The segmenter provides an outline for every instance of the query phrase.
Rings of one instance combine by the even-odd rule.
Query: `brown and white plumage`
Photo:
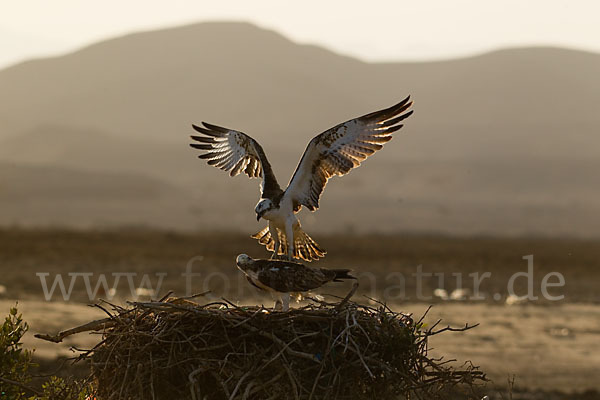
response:
[[[359,166],[366,158],[382,148],[384,144],[392,139],[392,133],[400,129],[403,125],[399,123],[411,115],[412,111],[404,113],[412,104],[408,97],[401,102],[389,108],[347,121],[324,132],[312,139],[307,147],[299,164],[285,192],[284,197],[290,197],[293,201],[295,210],[304,205],[312,211],[319,209],[319,199],[329,179],[334,175],[342,176]]]
[[[269,226],[252,236],[276,254],[287,254],[289,258],[299,258],[309,261],[318,259],[327,253],[301,229],[301,225],[295,215],[304,206],[313,211],[318,210],[320,197],[330,177],[345,175],[371,155],[382,148],[385,143],[392,139],[392,134],[403,126],[401,122],[413,113],[409,109],[412,105],[410,96],[392,107],[349,120],[323,132],[310,141],[285,191],[280,188],[271,167],[261,146],[249,136],[241,132],[204,123],[202,127],[194,125],[194,129],[206,136],[191,136],[197,143],[190,145],[195,148],[208,151],[198,157],[208,160],[209,164],[230,172],[232,177],[243,171],[250,177],[262,177],[261,190],[261,198],[255,209],[258,219],[263,218],[269,221]]]
[[[283,193],[275,177],[262,147],[251,137],[241,132],[202,122],[202,126],[192,125],[195,130],[206,136],[191,136],[191,138],[200,143],[191,143],[190,147],[208,151],[198,157],[202,159],[206,159],[208,164],[229,172],[231,178],[243,172],[251,178],[262,177],[261,188],[261,197],[266,198],[279,196]]]
[[[309,261],[318,259],[325,256],[326,251],[319,246],[311,237],[302,230],[299,222],[293,226],[294,237],[293,250],[293,258]],[[275,228],[277,233],[276,240],[271,233],[270,227],[267,226],[250,237],[258,240],[259,244],[264,245],[268,251],[274,252],[279,242],[278,254],[283,255],[288,254],[288,242],[285,234],[282,229]]]
[[[282,297],[284,312],[289,306],[289,294],[305,292],[319,288],[329,282],[340,282],[345,279],[357,279],[348,273],[352,272],[348,269],[337,269],[315,268],[309,267],[297,262],[278,260],[253,259],[245,254],[240,254],[236,259],[236,264],[241,271],[246,275],[248,281],[254,286],[258,288],[272,293],[277,297]]]

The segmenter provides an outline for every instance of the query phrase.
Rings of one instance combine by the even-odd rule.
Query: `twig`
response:
[[[465,326],[460,328],[453,328],[449,326],[449,325],[444,328],[443,328],[436,331],[431,330],[438,324],[436,323],[433,327],[428,330],[428,334],[429,336],[433,336],[446,331],[457,332],[463,332],[474,328],[480,325],[479,324],[479,323],[472,325],[465,324]]]
[[[57,335],[41,334],[35,334],[34,337],[40,339],[56,343],[60,343],[65,337],[79,333],[90,331],[95,331],[108,328],[115,325],[115,321],[111,318],[103,318],[105,319],[97,320],[93,321],[74,328],[59,332]]]
[[[40,396],[42,395],[42,393],[38,391],[19,382],[11,380],[6,378],[0,377],[0,381],[10,385],[16,386],[22,389],[30,392]]]
[[[315,356],[310,354],[293,350],[286,345],[286,343],[274,335],[266,332],[260,331],[258,329],[251,326],[242,325],[242,327],[260,335],[271,340],[275,342],[282,347],[284,347],[287,353],[294,356],[318,362]]]
[[[243,375],[237,383],[231,395],[230,394],[229,400],[232,400],[235,396],[240,386],[243,382],[253,371],[250,369]]]
[[[339,304],[336,305],[334,309],[336,312],[338,311],[347,304],[350,299],[355,293],[359,286],[359,285],[358,281],[353,284],[353,285],[352,289],[350,291]]]
[[[172,290],[169,290],[165,295],[161,297],[158,301],[161,302],[165,301],[170,295],[174,293]]]

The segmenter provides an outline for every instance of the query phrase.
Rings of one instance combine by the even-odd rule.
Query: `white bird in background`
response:
[[[407,111],[412,105],[409,97],[389,108],[371,113],[342,123],[314,137],[309,143],[285,191],[281,189],[263,150],[257,141],[244,133],[203,122],[201,126],[192,127],[204,136],[191,136],[197,143],[190,144],[194,148],[207,151],[198,157],[207,160],[209,164],[229,172],[231,177],[243,172],[251,178],[262,177],[261,188],[261,197],[255,208],[257,220],[266,219],[269,225],[252,236],[273,253],[273,257],[286,254],[289,260],[295,258],[310,261],[323,257],[326,253],[312,238],[303,231],[296,215],[303,206],[314,212],[319,206],[319,200],[329,178],[336,175],[344,176],[369,156],[382,148],[385,143],[392,139],[392,134],[403,126],[400,122],[411,115],[413,111]]]

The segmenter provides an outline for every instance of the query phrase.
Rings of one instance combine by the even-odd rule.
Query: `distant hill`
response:
[[[123,173],[118,174],[83,171],[59,167],[20,165],[0,162],[0,219],[5,225],[46,227],[53,226],[86,228],[123,226],[132,227],[177,227],[186,225],[191,228],[189,216],[191,200],[183,193],[171,185],[156,179],[133,174]],[[168,209],[169,213],[162,213],[163,209]]]
[[[388,146],[349,176],[328,185],[319,213],[303,217],[309,231],[351,229],[362,231],[406,230],[501,234],[600,235],[600,179],[596,171],[600,170],[600,79],[600,55],[555,48],[510,49],[463,59],[422,63],[366,63],[313,46],[297,45],[276,33],[243,23],[204,23],[178,28],[140,33],[102,42],[65,56],[27,62],[0,71],[0,160],[16,168],[56,169],[74,182],[73,171],[113,177],[128,174],[152,179],[157,186],[168,185],[179,194],[161,207],[156,225],[185,228],[255,230],[251,210],[257,199],[257,184],[242,177],[230,180],[225,173],[204,165],[187,145],[191,123],[203,120],[246,131],[262,143],[282,185],[287,182],[307,142],[318,133],[342,121],[392,104],[412,93],[416,112]],[[23,221],[32,224],[64,219],[66,224],[90,225],[106,217],[101,207],[73,217],[69,206],[72,193],[65,191],[60,206],[31,215],[16,207],[11,215],[0,213],[0,223]],[[125,209],[135,210],[141,205],[110,186],[103,189]],[[1,172],[0,196],[9,199],[14,187],[7,184],[11,169]],[[20,188],[43,197],[39,187]],[[133,211],[123,223],[130,224],[139,217]],[[110,218],[117,225],[119,217]]]
[[[180,150],[174,144],[166,144],[153,140],[144,140],[126,135],[109,134],[90,128],[75,128],[67,124],[59,125],[50,125],[44,124],[23,133],[11,136],[0,142],[0,160],[37,165],[57,165],[70,168],[117,173],[135,173],[159,177],[168,181],[177,182],[180,166],[173,162],[182,155],[181,150],[187,150],[187,142],[179,143]],[[186,151],[186,155],[191,155]]]

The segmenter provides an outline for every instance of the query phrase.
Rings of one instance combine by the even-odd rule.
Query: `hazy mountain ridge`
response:
[[[600,166],[600,113],[595,109],[600,102],[600,81],[595,78],[600,66],[600,55],[561,49],[545,48],[504,50],[469,58],[437,62],[371,64],[340,56],[317,47],[297,45],[275,33],[240,23],[207,23],[153,32],[134,34],[96,44],[66,56],[28,62],[0,71],[0,124],[0,162],[111,174],[122,173],[152,178],[173,188],[165,190],[180,193],[160,207],[161,225],[184,228],[243,229],[248,223],[254,230],[251,209],[257,198],[257,182],[241,177],[234,179],[196,159],[196,152],[188,147],[190,124],[203,120],[248,132],[263,145],[283,186],[288,180],[308,141],[315,135],[344,120],[393,104],[409,93],[415,100],[415,113],[387,147],[343,180],[334,179],[325,191],[320,213],[303,217],[311,230],[359,229],[369,231],[418,230],[469,233],[530,233],[600,235],[600,225],[593,218],[600,202],[600,181],[596,172]],[[53,218],[69,223],[90,224],[110,213],[99,201],[89,216],[68,213],[69,197],[64,198],[64,207],[56,206]],[[36,219],[20,214],[18,206],[10,221],[23,219],[35,225]],[[139,207],[139,201],[124,200],[123,209]],[[31,193],[39,193],[31,180]],[[6,212],[0,222],[9,221]],[[108,218],[117,225],[118,217]],[[8,193],[13,189],[1,184]]]
[[[157,179],[136,174],[124,173],[95,172],[47,165],[22,165],[0,162],[0,220],[4,224],[23,226],[67,226],[80,228],[122,226],[173,227],[184,225],[188,218],[190,199],[188,195],[170,184]],[[168,208],[168,213],[161,212]]]

